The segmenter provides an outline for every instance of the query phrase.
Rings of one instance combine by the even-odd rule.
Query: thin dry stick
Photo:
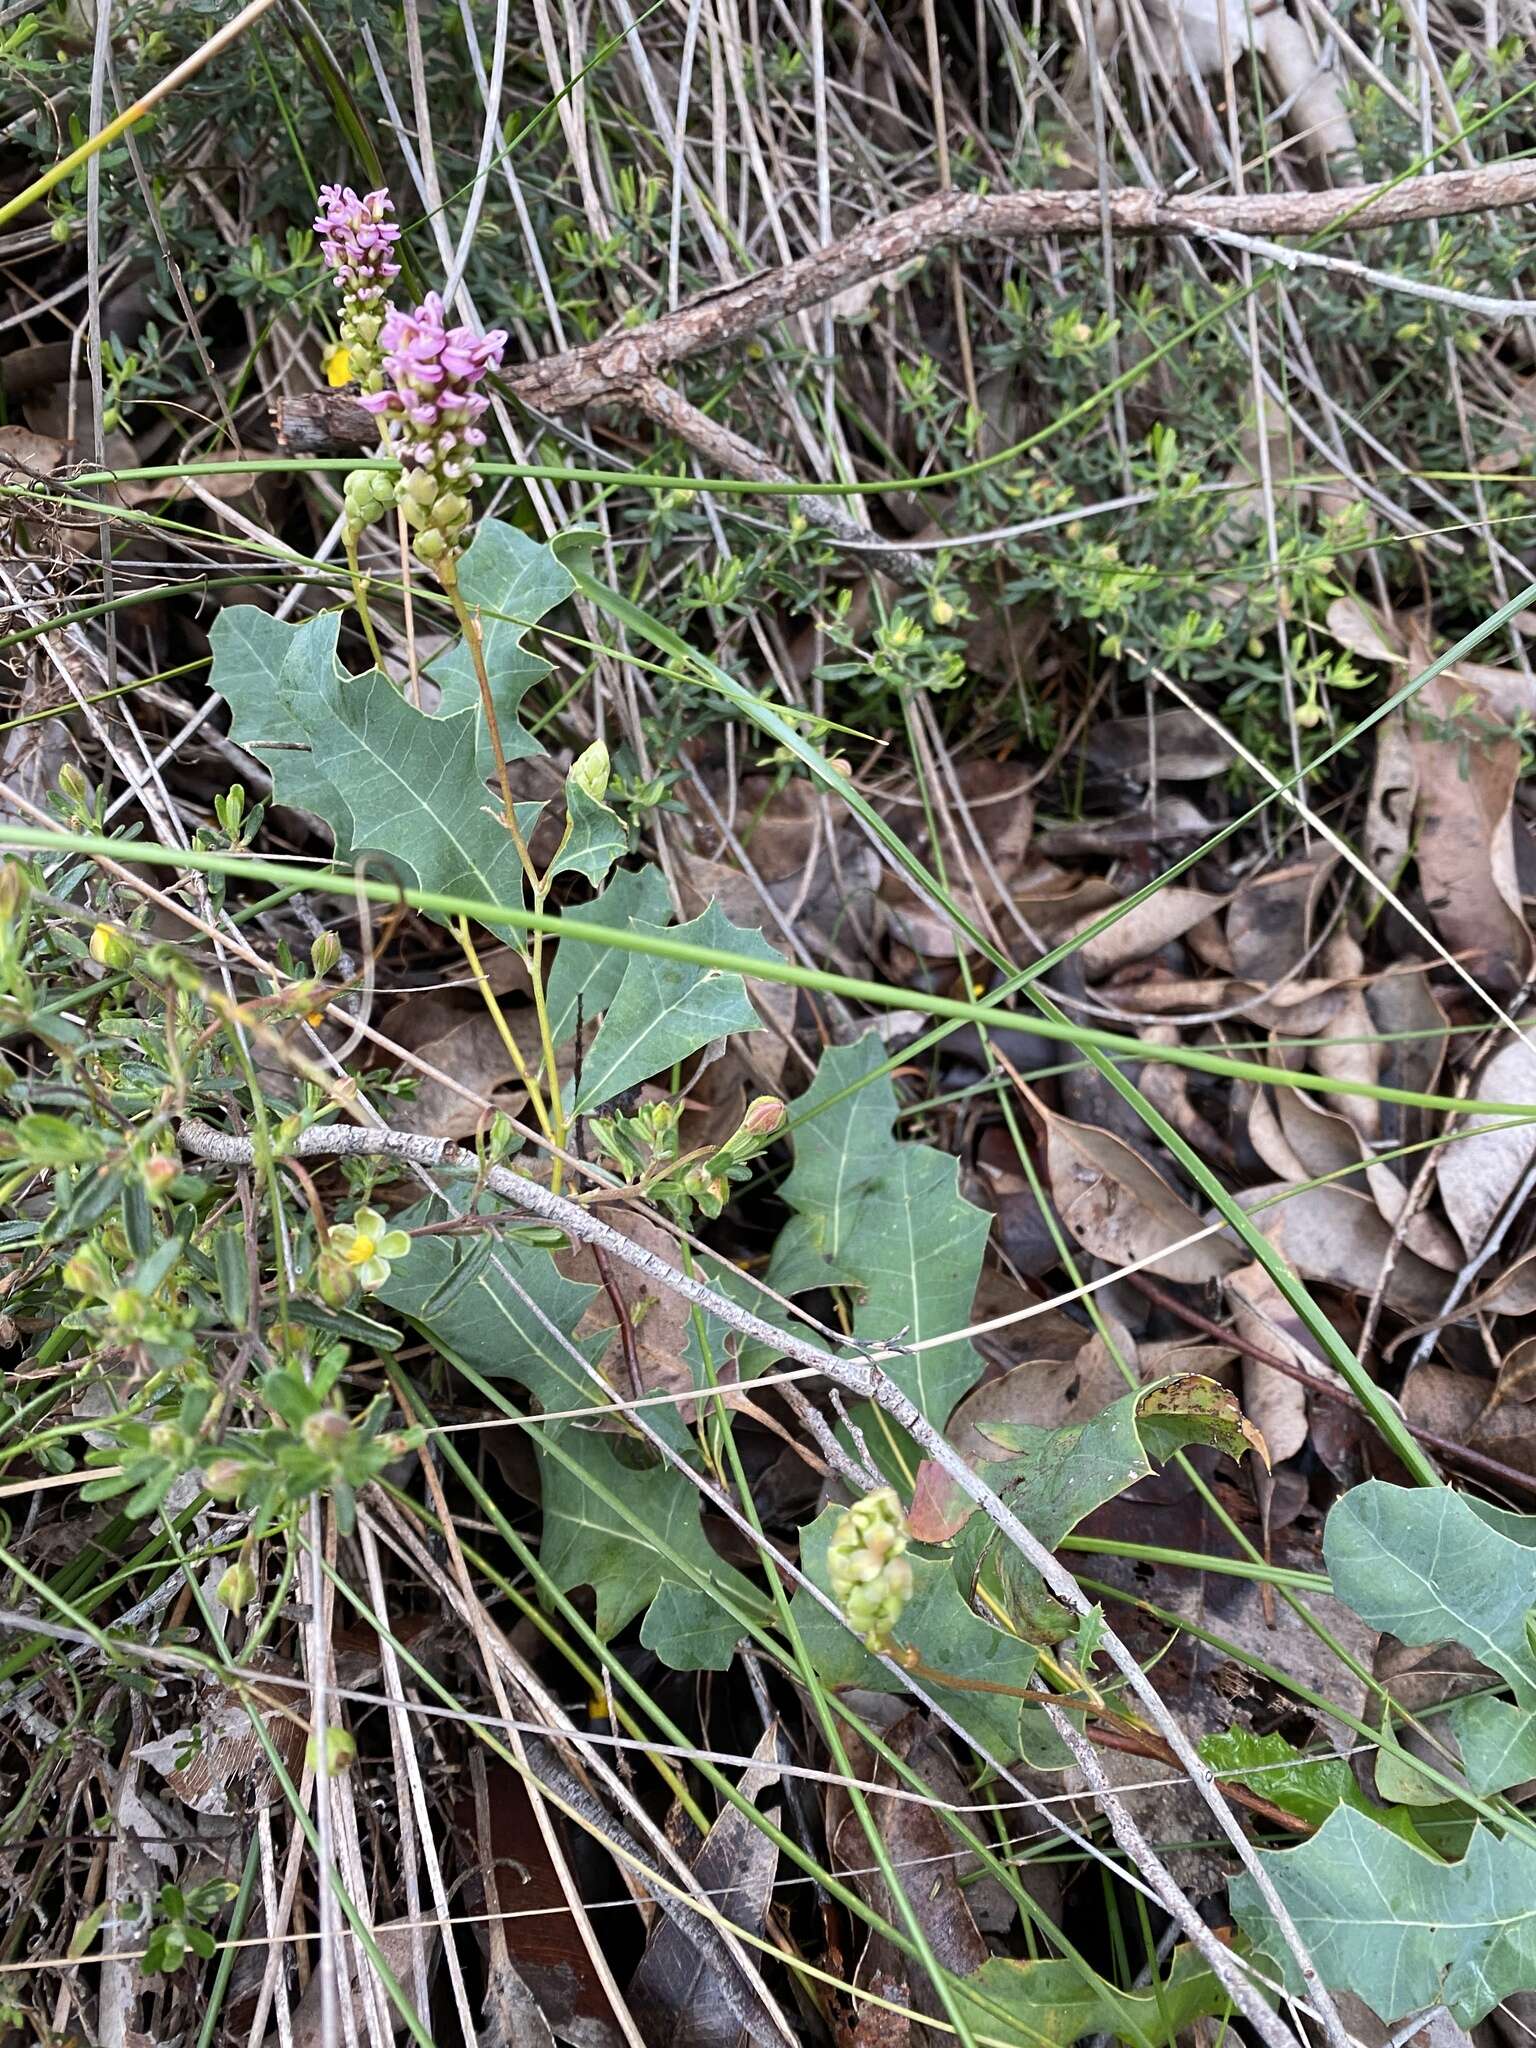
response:
[[[295,1156],[393,1156],[423,1166],[477,1172],[497,1194],[581,1241],[593,1243],[747,1335],[771,1344],[786,1355],[817,1367],[832,1383],[854,1398],[873,1402],[895,1421],[1035,1568],[1053,1593],[1076,1614],[1087,1617],[1094,1609],[1071,1575],[880,1368],[859,1358],[841,1358],[775,1328],[596,1219],[578,1205],[503,1167],[486,1167],[473,1154],[446,1140],[383,1129],[311,1126],[287,1148]],[[1349,2040],[1289,1912],[1220,1790],[1214,1772],[1200,1757],[1129,1649],[1104,1625],[1099,1639],[1203,1798],[1238,1855],[1295,1960],[1309,2000],[1314,2004],[1333,2048],[1346,2048]],[[226,1165],[250,1165],[256,1157],[253,1142],[220,1132],[198,1119],[186,1118],[180,1125],[181,1143],[198,1157]],[[1289,2037],[1258,2000],[1251,2018],[1274,2048],[1290,2048]]]
[[[1100,234],[1103,225],[1099,193],[1038,190],[1000,193],[940,192],[796,260],[694,300],[654,321],[503,373],[511,394],[535,410],[558,414],[624,398],[672,365],[742,340],[796,312],[825,303],[854,286],[950,244]],[[1113,236],[1314,236],[1338,225],[1357,231],[1484,210],[1508,210],[1536,202],[1536,162],[1501,163],[1410,180],[1313,192],[1195,195],[1175,200],[1144,187],[1128,187],[1108,195],[1108,227]],[[369,445],[377,425],[352,398],[309,393],[279,409],[282,427],[296,443],[315,447],[321,437],[305,423],[322,419],[330,438]]]

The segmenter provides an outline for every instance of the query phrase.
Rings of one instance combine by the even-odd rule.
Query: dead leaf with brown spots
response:
[[[1180,1283],[1198,1283],[1219,1277],[1240,1261],[1231,1244],[1214,1234],[1189,1245],[1182,1241],[1199,1235],[1203,1221],[1138,1153],[1107,1132],[1069,1120],[1036,1104],[1034,1110],[1045,1130],[1047,1179],[1063,1226],[1087,1250],[1115,1265],[1146,1261],[1150,1271]]]

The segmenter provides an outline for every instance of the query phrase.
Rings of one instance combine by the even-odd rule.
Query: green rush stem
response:
[[[1161,1045],[1048,1016],[1027,1015],[1001,1008],[997,993],[979,1002],[949,998],[798,965],[791,961],[738,955],[657,933],[600,926],[554,914],[323,869],[196,848],[175,848],[95,834],[19,826],[0,821],[0,846],[58,856],[73,853],[133,863],[223,875],[352,900],[359,896],[394,907],[406,906],[446,917],[468,916],[492,929],[509,926],[782,983],[887,1009],[919,1010],[937,1018],[1018,1029],[1083,1050],[1096,1049],[1142,1063],[1157,1061],[1256,1086],[1287,1086],[1318,1094],[1344,1094],[1457,1115],[1483,1115],[1522,1125],[1536,1119],[1532,1104],[1458,1098],[1327,1075],[1279,1070],[1256,1062],[1230,1059],[1191,1047]]]

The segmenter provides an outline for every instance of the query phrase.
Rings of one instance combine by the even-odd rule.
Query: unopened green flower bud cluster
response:
[[[843,1512],[833,1532],[826,1555],[830,1590],[851,1626],[863,1636],[867,1649],[880,1654],[889,1648],[891,1636],[915,1590],[911,1563],[905,1554],[909,1539],[899,1498],[893,1488],[883,1487],[869,1494]]]

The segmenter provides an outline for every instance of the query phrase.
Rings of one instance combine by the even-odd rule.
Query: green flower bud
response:
[[[77,806],[84,806],[89,801],[89,787],[83,774],[73,762],[66,762],[61,766],[58,776],[58,787],[70,803]]]
[[[231,1457],[223,1457],[210,1464],[202,1475],[202,1483],[205,1491],[215,1500],[232,1502],[238,1498],[249,1478],[249,1469],[241,1460]]]
[[[325,1732],[325,1774],[331,1777],[340,1775],[350,1768],[356,1760],[357,1752],[356,1740],[349,1730],[338,1726],[328,1726]],[[309,1769],[319,1771],[319,1749],[312,1736],[306,1746],[306,1764]]]
[[[141,1176],[146,1191],[153,1201],[167,1193],[181,1171],[180,1162],[175,1156],[167,1153],[157,1152],[152,1154],[142,1163]]]
[[[328,931],[318,934],[312,942],[310,956],[313,972],[318,976],[323,976],[331,972],[339,962],[341,954],[341,942],[337,934]]]
[[[333,1457],[349,1434],[351,1426],[347,1416],[335,1410],[323,1410],[307,1417],[302,1426],[302,1439],[307,1448],[318,1455]]]
[[[89,944],[90,957],[99,965],[111,970],[121,971],[131,967],[136,956],[136,949],[127,936],[108,924],[99,923],[94,927]]]
[[[95,1246],[86,1246],[74,1253],[65,1263],[62,1270],[63,1282],[71,1291],[82,1294],[105,1296],[111,1292],[115,1283],[115,1276],[102,1253]]]
[[[25,908],[31,889],[31,885],[25,872],[17,862],[8,860],[0,864],[0,927],[8,931],[15,924]]]
[[[256,1573],[248,1562],[238,1560],[227,1568],[219,1580],[216,1590],[216,1597],[221,1604],[232,1611],[238,1612],[249,1606],[256,1596],[258,1588]]]
[[[190,1439],[176,1425],[167,1423],[154,1426],[149,1434],[149,1448],[154,1454],[174,1463],[179,1463],[183,1461],[190,1446]]]
[[[468,499],[452,490],[437,495],[432,507],[432,523],[439,530],[450,537],[461,528],[468,517],[471,508]]]
[[[347,528],[354,535],[392,511],[396,501],[394,477],[389,473],[368,469],[361,469],[348,473],[344,485],[344,509]]]
[[[107,1302],[109,1316],[120,1334],[131,1337],[136,1334],[141,1325],[146,1304],[141,1293],[134,1288],[119,1288],[112,1293]]]
[[[412,544],[413,551],[420,560],[429,565],[439,562],[451,550],[447,538],[435,527],[426,527],[417,534]]]
[[[316,1261],[314,1283],[321,1300],[330,1308],[344,1308],[358,1292],[357,1276],[348,1261],[338,1252],[328,1249],[321,1253]]]
[[[567,781],[579,788],[596,803],[604,803],[611,773],[611,763],[608,747],[600,740],[596,740],[577,757],[568,772]]]
[[[888,1647],[890,1635],[914,1590],[912,1566],[904,1554],[909,1539],[896,1490],[886,1486],[866,1496],[842,1514],[833,1532],[827,1556],[830,1589],[852,1627],[863,1636],[867,1648],[878,1654]]]

